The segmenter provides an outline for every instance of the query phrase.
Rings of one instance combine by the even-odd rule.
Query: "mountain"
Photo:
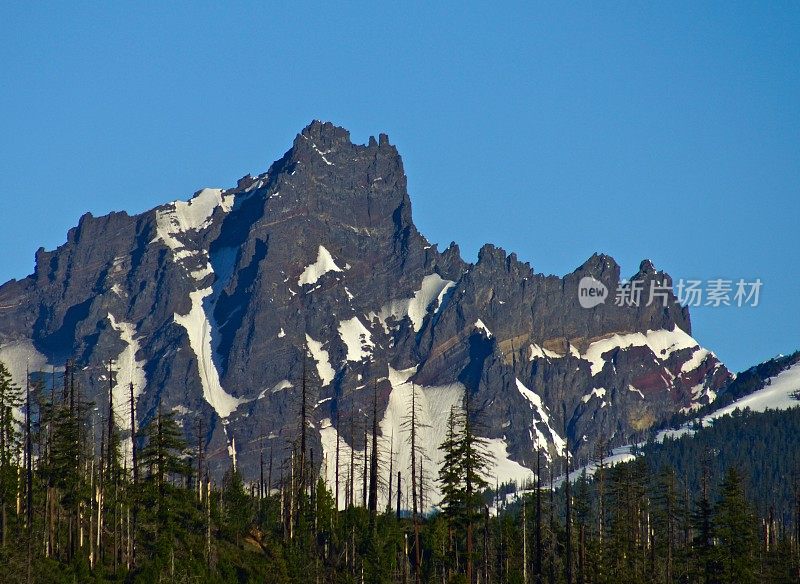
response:
[[[305,378],[309,405],[309,445],[329,480],[333,480],[333,451],[340,435],[343,460],[349,464],[349,448],[362,449],[376,394],[383,461],[394,451],[394,470],[408,471],[403,422],[413,387],[418,388],[426,477],[436,475],[445,418],[451,406],[462,407],[468,391],[475,421],[497,459],[492,471],[499,481],[529,477],[537,442],[557,457],[567,437],[574,453],[585,456],[600,436],[626,442],[677,413],[706,405],[731,377],[722,363],[692,338],[689,312],[672,295],[670,278],[646,260],[626,283],[615,260],[597,253],[564,278],[539,274],[515,255],[487,243],[474,264],[464,261],[455,242],[442,252],[415,229],[402,159],[385,134],[358,146],[342,128],[315,120],[297,136],[290,149],[263,174],[241,178],[233,189],[201,189],[189,201],[176,201],[134,216],[119,211],[99,218],[86,213],[57,250],[38,249],[34,273],[0,287],[0,360],[7,362],[20,383],[26,367],[47,373],[48,383],[60,384],[66,369],[105,417],[110,383],[118,428],[129,433],[128,386],[133,383],[139,424],[153,417],[159,406],[176,414],[193,445],[200,426],[211,469],[217,476],[235,462],[246,478],[256,477],[261,448],[273,452],[276,466],[290,454],[290,443],[299,433],[300,394]],[[616,305],[613,291],[666,284],[663,302]],[[610,291],[605,301],[584,309],[577,289],[587,280]]]
[[[768,484],[786,470],[785,452],[797,450],[794,443],[796,435],[790,430],[800,417],[800,350],[789,355],[777,356],[730,377],[729,381],[709,403],[677,414],[657,427],[653,427],[646,440],[605,449],[603,463],[610,466],[630,461],[642,456],[646,457],[651,470],[656,471],[664,464],[679,469],[693,466],[695,483],[699,484],[702,466],[704,448],[727,453],[714,463],[722,471],[731,465],[730,460],[735,458],[739,461],[736,466],[758,476],[758,471],[766,469],[765,459],[752,459],[752,444],[745,444],[754,435],[763,443],[774,441],[778,432],[789,443],[772,448],[773,463],[768,477],[758,477],[759,488]],[[585,473],[593,476],[601,464],[596,452],[573,466],[569,475],[572,482]],[[567,473],[563,473],[555,482],[561,485]],[[789,468],[793,470],[794,458],[789,457]]]
[[[736,468],[744,478],[748,495],[760,510],[779,509],[787,522],[792,522],[797,509],[797,479],[800,466],[800,450],[797,446],[800,427],[800,351],[790,355],[773,358],[739,373],[719,393],[714,401],[689,414],[677,416],[672,427],[653,433],[649,441],[614,448],[605,459],[605,464],[614,466],[637,459],[645,464],[654,475],[666,468],[673,468],[690,493],[701,493],[703,480],[709,481],[709,488],[716,489],[730,468]],[[596,459],[589,464],[575,469],[570,475],[573,482],[579,479],[585,470],[588,475],[594,475],[599,467]],[[563,483],[563,475],[556,482]],[[516,495],[507,498],[514,501]]]

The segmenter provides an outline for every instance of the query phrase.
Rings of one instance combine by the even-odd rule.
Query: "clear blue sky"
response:
[[[677,278],[763,279],[760,307],[693,310],[694,335],[736,371],[778,353],[800,349],[800,309],[797,298],[800,258],[800,6],[797,2],[572,4],[567,8],[522,3],[503,8],[446,3],[410,6],[346,3],[344,7],[298,3],[268,9],[255,3],[220,8],[213,3],[5,3],[0,6],[0,282],[32,272],[35,249],[57,247],[82,213],[138,212],[209,186],[232,186],[241,175],[263,171],[288,148],[295,134],[314,117],[349,127],[356,142],[385,131],[404,157],[416,223],[430,240],[445,245],[455,239],[471,262],[484,241],[500,245],[546,273],[567,274],[595,251],[610,253],[631,276],[645,257]]]

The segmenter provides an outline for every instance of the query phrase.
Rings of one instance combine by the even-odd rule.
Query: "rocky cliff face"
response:
[[[435,476],[444,421],[451,406],[462,407],[467,393],[477,422],[497,461],[491,472],[501,480],[528,477],[537,443],[555,458],[568,436],[572,452],[585,457],[601,437],[627,440],[677,411],[704,402],[730,378],[726,368],[692,339],[689,315],[668,292],[666,304],[617,306],[612,297],[621,281],[619,266],[609,256],[595,255],[565,278],[536,274],[530,265],[489,244],[482,248],[476,264],[464,263],[455,244],[441,252],[414,228],[401,157],[384,134],[365,145],[352,144],[347,130],[315,121],[298,135],[289,151],[262,175],[244,177],[232,190],[203,189],[187,202],[178,201],[132,217],[122,211],[98,218],[85,214],[58,250],[38,250],[32,276],[0,286],[0,359],[9,362],[20,383],[26,363],[34,370],[62,370],[71,358],[84,393],[101,405],[98,415],[107,415],[108,361],[113,358],[115,414],[124,433],[129,429],[128,386],[133,382],[139,424],[151,419],[159,405],[174,412],[190,437],[201,419],[212,471],[219,473],[235,460],[246,477],[255,478],[261,445],[283,460],[299,432],[300,387],[305,373],[310,415],[309,442],[324,473],[333,478],[333,452],[339,437],[343,469],[349,462],[349,448],[364,449],[364,423],[371,418],[373,394],[377,392],[382,458],[404,472],[408,463],[403,422],[412,390],[417,392],[425,427],[420,431],[429,455],[424,474]],[[612,298],[589,309],[579,305],[578,284],[587,275],[604,284]],[[667,276],[645,261],[630,282],[662,283]]]

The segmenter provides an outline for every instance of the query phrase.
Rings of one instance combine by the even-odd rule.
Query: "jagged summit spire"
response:
[[[318,140],[323,143],[340,142],[350,142],[350,134],[348,130],[342,127],[337,126],[330,122],[318,120],[314,119],[298,134],[298,140],[302,137],[310,139]]]
[[[397,155],[396,149],[390,144],[388,134],[379,132],[377,142],[374,136],[370,136],[368,142],[360,145],[352,142],[350,131],[329,121],[322,121],[314,119],[297,135],[293,144],[294,148],[308,143],[309,141],[320,149],[328,149],[340,146],[347,146],[371,150],[376,148],[382,150],[390,147],[393,154]]]

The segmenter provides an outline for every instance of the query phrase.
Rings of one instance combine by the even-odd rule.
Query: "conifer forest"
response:
[[[390,470],[390,484],[379,487],[379,467],[393,463],[380,457],[375,419],[363,457],[336,457],[336,484],[325,484],[312,448],[306,448],[305,399],[297,406],[297,439],[285,445],[289,455],[279,465],[273,447],[261,447],[260,476],[243,476],[233,467],[218,481],[207,473],[203,441],[191,445],[171,413],[159,410],[141,428],[132,413],[85,401],[76,375],[68,370],[59,383],[33,374],[20,386],[2,365],[0,381],[0,581],[11,583],[54,582],[94,582],[523,583],[728,583],[800,581],[800,458],[790,445],[800,428],[800,410],[738,414],[688,437],[643,445],[635,460],[610,466],[605,460],[608,449],[598,441],[593,474],[573,470],[572,481],[563,481],[567,458],[550,461],[546,452],[537,452],[536,479],[525,485],[497,485],[486,473],[488,458],[484,442],[472,428],[477,415],[469,406],[449,414],[438,477],[422,477],[412,468]],[[406,420],[410,428],[412,460],[424,454],[414,442],[416,420],[413,405]],[[435,479],[443,496],[432,512],[425,491]],[[135,439],[126,441],[123,427],[135,428]],[[336,509],[335,500],[345,500],[344,509]]]

